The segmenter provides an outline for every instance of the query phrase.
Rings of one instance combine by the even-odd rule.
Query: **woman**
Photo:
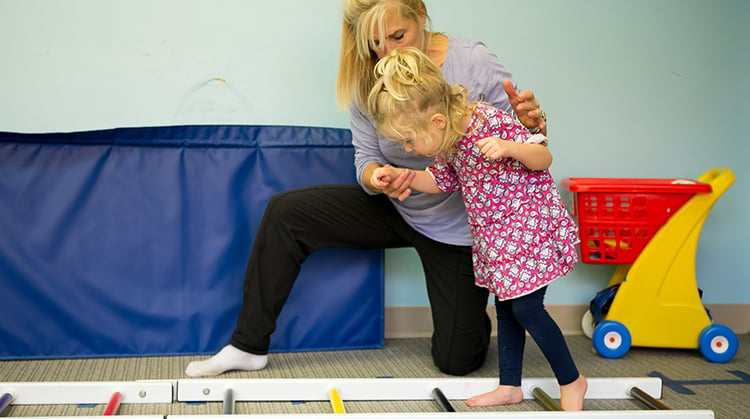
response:
[[[273,196],[267,206],[256,236],[246,270],[242,306],[237,325],[228,345],[210,359],[189,363],[185,373],[192,377],[217,375],[229,370],[257,370],[266,367],[271,334],[278,316],[305,259],[320,248],[356,248],[360,249],[414,247],[420,257],[425,274],[433,319],[432,354],[435,365],[446,374],[465,375],[481,367],[487,354],[491,325],[486,311],[488,290],[474,286],[470,233],[460,193],[433,195],[412,193],[408,186],[414,171],[406,171],[382,190],[369,183],[373,170],[386,164],[420,170],[432,163],[432,159],[406,152],[399,144],[379,137],[365,107],[367,96],[375,81],[373,70],[377,60],[396,48],[415,47],[425,52],[441,69],[450,84],[459,83],[500,109],[515,112],[521,122],[532,131],[547,130],[544,115],[530,90],[516,94],[510,75],[487,48],[480,43],[429,31],[429,18],[423,0],[345,0],[341,50],[336,99],[341,107],[349,105],[358,185],[322,185],[286,191]]]

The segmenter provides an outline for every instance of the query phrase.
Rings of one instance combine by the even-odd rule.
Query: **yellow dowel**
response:
[[[344,406],[338,391],[336,388],[332,388],[329,394],[332,407],[335,414],[342,414],[346,413]]]

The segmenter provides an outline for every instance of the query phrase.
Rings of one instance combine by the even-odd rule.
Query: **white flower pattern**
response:
[[[471,120],[472,134],[461,139],[455,152],[448,158],[438,157],[429,169],[442,191],[462,190],[473,238],[472,249],[476,284],[486,288],[501,300],[516,298],[530,293],[567,274],[578,260],[575,245],[580,242],[577,225],[565,209],[554,181],[548,171],[531,171],[514,159],[489,160],[482,155],[473,142],[486,137],[493,136],[509,141],[524,142],[532,135],[507,113],[489,106],[478,105]]]

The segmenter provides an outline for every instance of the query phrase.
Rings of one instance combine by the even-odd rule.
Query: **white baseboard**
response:
[[[385,338],[429,337],[432,333],[432,322],[429,306],[386,306],[385,311]],[[750,304],[705,304],[710,312],[715,323],[722,324],[729,327],[737,334],[743,334],[750,333]],[[588,304],[572,305],[547,305],[546,307],[565,335],[575,335],[582,334],[581,323],[583,315],[588,308]],[[495,307],[490,305],[486,308],[490,318],[493,322],[493,334],[496,333]]]

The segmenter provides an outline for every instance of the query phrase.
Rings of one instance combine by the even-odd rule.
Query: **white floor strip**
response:
[[[428,400],[433,398],[432,390],[439,387],[447,399],[464,400],[474,395],[494,389],[498,383],[496,378],[465,379],[461,378],[435,378],[413,379],[381,378],[377,379],[207,379],[149,380],[130,382],[26,382],[0,383],[0,394],[11,393],[15,395],[14,404],[103,404],[108,402],[114,392],[122,392],[122,403],[171,403],[175,400],[185,402],[224,401],[228,390],[232,390],[235,401],[329,401],[331,389],[336,389],[344,401]],[[714,419],[714,413],[709,410],[619,410],[611,411],[557,412],[544,411],[522,412],[347,413],[355,419],[367,419],[447,417],[454,419],[504,418],[508,419],[549,418],[623,419],[652,418]],[[586,399],[629,399],[631,387],[637,387],[658,399],[661,395],[661,379],[652,377],[588,378],[589,386]],[[529,378],[522,381],[525,398],[532,399],[531,389],[538,386],[553,398],[559,398],[559,388],[553,378]],[[122,419],[225,419],[227,415],[141,415],[133,416],[117,415]],[[235,415],[249,419],[288,419],[301,416],[296,414]],[[91,416],[47,416],[27,419],[66,419]],[[322,419],[330,418],[332,414],[305,414],[305,418]]]
[[[398,419],[411,418],[480,419],[490,418],[517,419],[542,418],[547,419],[563,418],[572,419],[578,418],[589,419],[606,419],[610,418],[625,419],[637,419],[641,418],[656,419],[714,419],[714,413],[709,410],[649,410],[643,411],[630,410],[626,411],[603,411],[559,412],[538,411],[528,412],[479,412],[475,413],[461,412],[417,413],[413,412],[405,413],[347,413],[346,417],[354,419]],[[171,415],[167,416],[143,415],[132,416],[118,415],[118,419],[226,419],[226,415]],[[234,414],[232,419],[293,419],[304,416],[300,414],[264,414],[240,415]],[[83,418],[92,416],[43,416],[39,417],[24,417],[24,419],[60,419]],[[326,414],[304,414],[305,419],[331,419],[332,413]]]
[[[564,418],[607,419],[611,418],[626,419],[652,418],[657,419],[675,418],[684,419],[714,419],[714,413],[709,410],[691,410],[687,411],[673,410],[652,410],[642,411],[634,410],[632,411],[602,411],[560,412],[537,411],[529,412],[479,412],[475,413],[461,412],[417,413],[412,412],[406,413],[347,413],[344,417],[355,419],[375,419],[434,418],[457,419],[476,419],[491,418],[514,419],[545,418]],[[293,414],[256,415],[232,415],[233,419],[293,419],[301,416]],[[169,415],[165,419],[226,419],[225,416],[204,415],[196,416]],[[304,414],[305,419],[331,419],[333,414]]]
[[[177,393],[177,401],[221,401],[226,389],[233,389],[236,401],[288,401],[292,400],[315,401],[329,400],[330,389],[337,388],[343,400],[375,401],[380,400],[432,400],[432,390],[439,387],[448,399],[457,400],[465,400],[473,396],[495,389],[499,383],[496,378],[465,379],[461,378],[437,378],[402,379],[396,378],[350,379],[331,378],[329,379],[188,379],[178,380]],[[589,386],[586,399],[630,399],[629,388],[636,386],[657,399],[661,397],[661,379],[653,377],[634,377],[630,378],[588,378]],[[553,398],[559,398],[559,386],[553,378],[529,378],[522,381],[523,398],[533,399],[531,392],[532,387],[539,387]]]
[[[12,405],[57,404],[106,404],[114,392],[119,392],[123,394],[122,404],[131,403],[171,403],[173,399],[173,383],[166,381],[130,381],[128,382],[0,382],[0,394],[11,393],[15,395]]]

